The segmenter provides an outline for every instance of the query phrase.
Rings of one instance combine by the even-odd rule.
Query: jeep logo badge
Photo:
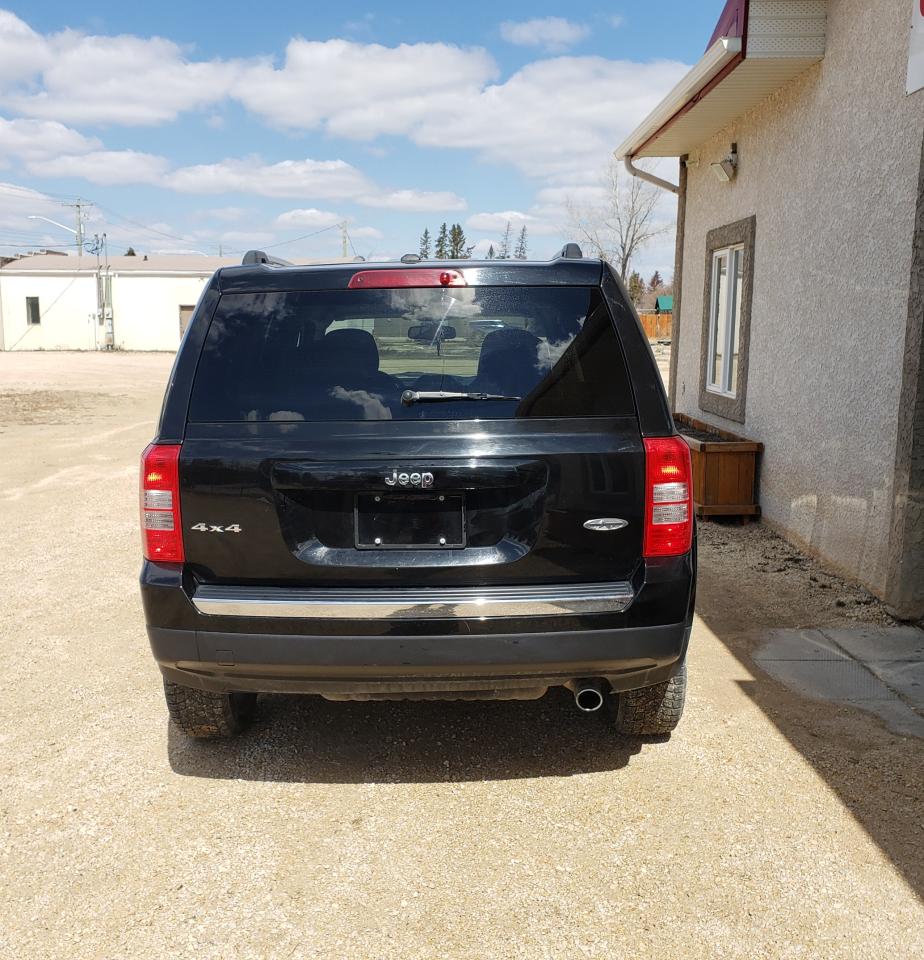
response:
[[[414,487],[426,489],[433,486],[434,480],[434,476],[432,472],[404,472],[393,469],[390,474],[386,474],[385,479],[385,484],[389,486]]]

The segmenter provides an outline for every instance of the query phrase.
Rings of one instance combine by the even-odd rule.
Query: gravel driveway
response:
[[[666,742],[634,742],[611,735],[600,717],[579,715],[565,694],[515,703],[329,703],[315,698],[263,698],[254,729],[235,743],[188,743],[167,724],[159,677],[148,651],[138,596],[137,459],[153,428],[171,358],[159,355],[0,354],[0,956],[12,958],[597,958],[914,958],[924,956],[924,741],[893,734],[868,713],[804,699],[768,678],[750,658],[761,630],[885,618],[878,606],[841,585],[813,590],[803,564],[766,565],[769,537],[758,528],[703,527],[699,612],[692,644],[688,712],[676,734]]]

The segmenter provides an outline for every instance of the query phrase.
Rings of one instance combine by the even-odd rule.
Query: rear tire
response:
[[[667,681],[659,684],[618,694],[615,715],[615,727],[619,733],[630,736],[664,735],[673,731],[680,721],[684,707],[686,687],[686,663],[684,662],[676,674]]]
[[[235,736],[248,725],[252,717],[256,700],[256,693],[218,693],[187,687],[164,680],[165,697],[171,720],[186,736],[203,739]]]

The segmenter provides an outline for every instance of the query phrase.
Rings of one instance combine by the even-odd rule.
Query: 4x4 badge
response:
[[[389,486],[394,486],[428,488],[433,486],[434,480],[434,476],[432,472],[403,472],[393,469],[390,474],[386,474],[385,479],[385,484]]]

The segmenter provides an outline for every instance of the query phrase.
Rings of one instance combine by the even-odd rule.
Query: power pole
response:
[[[64,203],[63,206],[72,207],[75,209],[76,226],[75,235],[77,247],[77,254],[78,258],[82,255],[84,242],[84,226],[86,219],[85,208],[93,204],[78,198],[72,203]]]
[[[342,253],[342,259],[348,259],[348,240],[347,225],[345,221],[341,225]]]

